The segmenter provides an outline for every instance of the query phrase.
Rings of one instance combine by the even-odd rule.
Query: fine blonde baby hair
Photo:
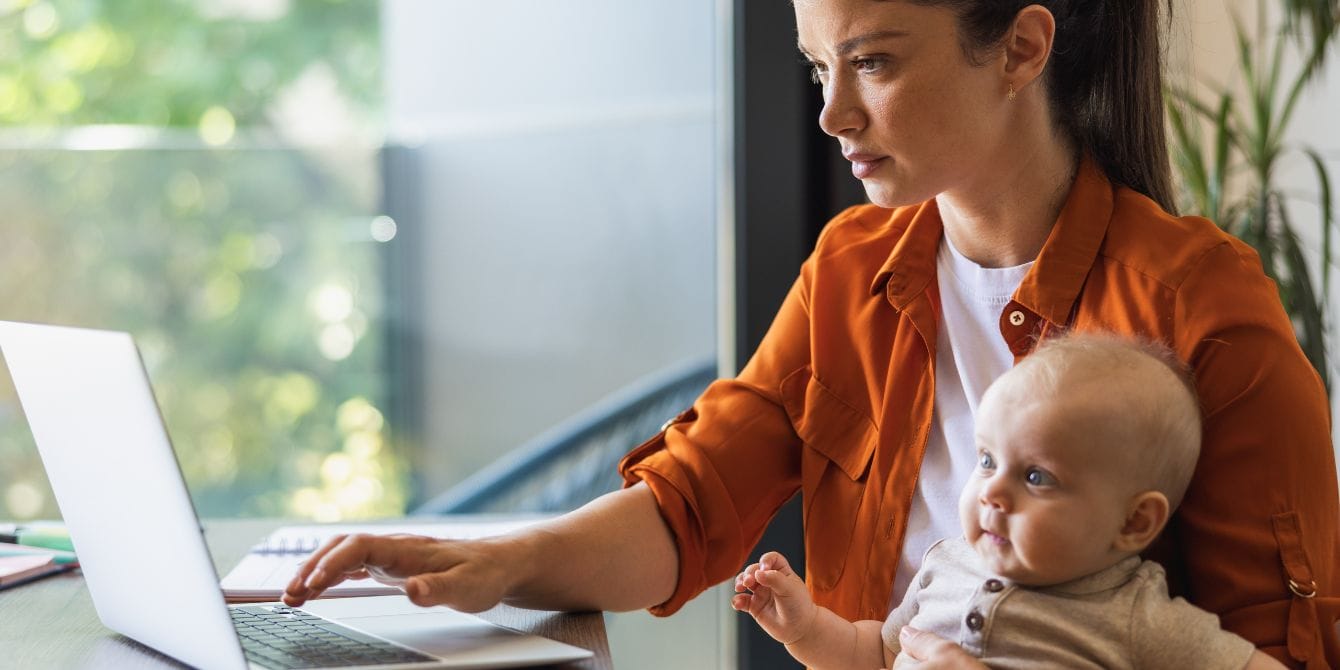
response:
[[[1100,390],[1104,410],[1114,413],[1103,425],[1118,426],[1124,443],[1118,447],[1128,453],[1129,475],[1145,490],[1158,490],[1166,496],[1172,509],[1176,509],[1185,494],[1199,455],[1202,433],[1201,414],[1194,384],[1188,369],[1168,347],[1150,340],[1102,332],[1075,332],[1043,341],[1015,370],[1030,377],[1033,392],[1041,397],[1070,398],[1083,389]]]

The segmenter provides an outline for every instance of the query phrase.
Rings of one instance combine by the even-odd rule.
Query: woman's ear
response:
[[[1016,15],[1012,28],[1005,38],[1004,48],[1006,77],[1015,89],[1022,90],[1040,76],[1046,66],[1051,54],[1056,27],[1054,18],[1050,11],[1040,5],[1034,4],[1024,8]]]
[[[1124,524],[1113,545],[1115,549],[1124,553],[1137,553],[1143,550],[1157,537],[1168,521],[1171,511],[1168,499],[1160,492],[1151,490],[1137,494],[1130,501]]]

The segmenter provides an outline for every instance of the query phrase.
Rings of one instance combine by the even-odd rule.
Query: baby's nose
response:
[[[981,490],[979,501],[983,506],[1002,512],[1008,511],[1010,498],[1009,493],[1005,486],[992,481],[985,484]]]

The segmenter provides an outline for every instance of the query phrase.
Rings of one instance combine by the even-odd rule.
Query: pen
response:
[[[78,562],[76,555],[72,552],[59,550],[0,542],[0,557],[34,555],[51,555],[57,565],[70,565]]]
[[[0,542],[13,544],[47,548],[68,552],[73,552],[74,548],[68,532],[62,525],[47,523],[28,525],[20,525],[8,524],[0,527]]]

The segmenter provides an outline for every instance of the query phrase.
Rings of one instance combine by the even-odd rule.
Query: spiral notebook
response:
[[[365,533],[380,534],[411,534],[447,539],[473,539],[502,535],[534,524],[550,517],[527,517],[517,519],[406,524],[301,525],[278,528],[256,546],[219,582],[227,602],[260,602],[277,600],[306,558],[327,540],[339,534]],[[321,597],[329,598],[400,594],[400,588],[368,579],[346,581],[325,591]]]

